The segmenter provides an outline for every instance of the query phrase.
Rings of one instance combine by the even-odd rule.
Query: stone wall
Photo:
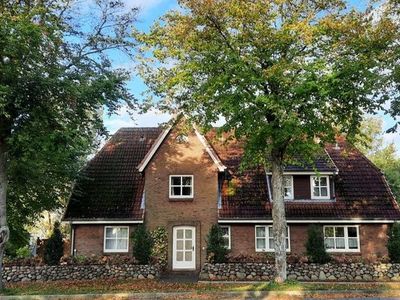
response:
[[[137,265],[125,264],[123,265],[82,265],[38,266],[6,266],[3,270],[3,281],[8,282],[48,281],[65,280],[81,280],[104,279],[153,279],[159,276],[160,271],[157,266],[149,265]]]
[[[359,263],[339,264],[331,263],[325,264],[300,263],[296,264],[288,264],[288,279],[303,281],[395,281],[400,281],[400,264],[367,264]],[[200,276],[200,280],[249,280],[253,281],[262,280],[264,281],[272,279],[274,274],[274,265],[266,263],[236,263],[214,264],[206,263],[203,267]]]

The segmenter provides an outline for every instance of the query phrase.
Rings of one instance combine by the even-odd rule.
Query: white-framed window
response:
[[[193,198],[193,175],[170,175],[169,180],[169,197],[172,198]]]
[[[285,175],[284,178],[284,199],[287,200],[293,200],[294,198],[294,193],[293,180],[293,176],[289,175]]]
[[[329,182],[329,176],[310,176],[311,184],[311,198],[314,199],[330,199]]]
[[[224,240],[224,244],[227,249],[231,249],[231,227],[229,226],[227,226],[223,225],[225,226],[220,226],[221,232],[222,230],[222,235]]]
[[[352,226],[324,226],[324,233],[325,247],[328,252],[360,252],[359,226]]]
[[[263,225],[256,225],[255,228],[255,244],[256,252],[274,252],[273,226],[271,225],[267,226]],[[289,252],[290,250],[290,230],[288,225],[286,228],[286,251]]]
[[[129,244],[129,227],[127,226],[105,226],[104,229],[104,253],[121,252],[128,252]]]

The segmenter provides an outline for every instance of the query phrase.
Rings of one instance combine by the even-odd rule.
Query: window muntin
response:
[[[358,226],[324,226],[324,233],[325,245],[327,252],[360,252],[359,230]]]
[[[329,182],[329,177],[327,176],[319,176],[321,177],[315,176],[311,176],[311,191],[312,199],[330,199]]]
[[[229,226],[220,226],[221,231],[223,236],[224,241],[224,245],[227,249],[231,249],[231,227]]]
[[[274,247],[273,228],[271,225],[267,226],[258,225],[256,226],[255,227],[255,244],[256,252],[274,252]],[[290,251],[290,231],[288,225],[286,228],[286,251]]]
[[[128,252],[129,242],[129,227],[127,226],[105,226],[104,231],[104,252]]]
[[[193,196],[193,175],[170,175],[169,193],[169,197],[172,198],[192,198]]]
[[[284,199],[287,200],[293,200],[294,198],[294,193],[293,180],[293,176],[286,175],[285,177],[284,175],[284,182],[283,180],[284,190]]]

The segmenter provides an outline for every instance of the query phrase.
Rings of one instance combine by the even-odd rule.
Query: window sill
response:
[[[335,197],[334,199],[284,199],[284,202],[296,202],[302,203],[300,202],[307,203],[321,203],[332,202],[336,202],[336,201]]]
[[[181,201],[186,202],[192,202],[194,199],[194,197],[169,197],[169,201],[173,202],[177,202]]]
[[[104,250],[103,253],[106,254],[113,254],[124,253],[124,254],[129,252],[128,248],[127,250]]]
[[[259,253],[275,253],[275,250],[264,250],[256,249],[256,252]],[[285,251],[287,252],[285,253],[289,253],[291,252],[290,249]]]
[[[362,252],[358,249],[350,249],[332,250],[326,249],[326,252],[329,253],[335,254],[336,253],[360,253]]]

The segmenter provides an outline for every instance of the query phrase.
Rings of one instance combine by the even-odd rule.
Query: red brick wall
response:
[[[359,226],[360,236],[360,253],[349,253],[346,255],[356,256],[360,256],[369,261],[373,261],[377,258],[387,255],[387,250],[386,246],[387,240],[387,232],[388,226],[385,224],[363,224]],[[234,256],[242,254],[247,255],[256,255],[255,246],[255,225],[242,224],[231,225],[231,254]],[[306,254],[305,244],[307,240],[307,236],[308,224],[297,224],[295,225],[290,225],[290,240],[291,250],[290,254],[294,254],[300,256],[305,256]],[[342,256],[344,253],[340,253]]]
[[[112,224],[108,225],[74,225],[74,249],[76,249],[75,254],[87,256],[92,255],[102,255],[117,254],[119,253],[104,253],[103,249],[104,237],[104,226],[112,226]],[[129,253],[124,252],[119,254],[127,255],[132,255],[132,243],[130,238],[129,241]],[[130,226],[129,231],[129,235],[131,235],[135,227],[136,226]],[[123,224],[116,225],[117,226],[128,226]]]
[[[180,133],[179,128],[175,128],[167,137],[145,170],[145,184],[146,198],[145,221],[149,229],[153,229],[158,226],[164,226],[167,230],[169,238],[168,248],[169,264],[169,268],[172,268],[172,234],[174,226],[194,226],[196,229],[196,265],[198,270],[205,261],[206,257],[206,237],[212,224],[217,224],[218,170],[215,164],[194,132],[188,133],[188,143],[178,143],[176,138]],[[187,200],[169,200],[169,175],[194,175],[194,195],[193,199]]]

